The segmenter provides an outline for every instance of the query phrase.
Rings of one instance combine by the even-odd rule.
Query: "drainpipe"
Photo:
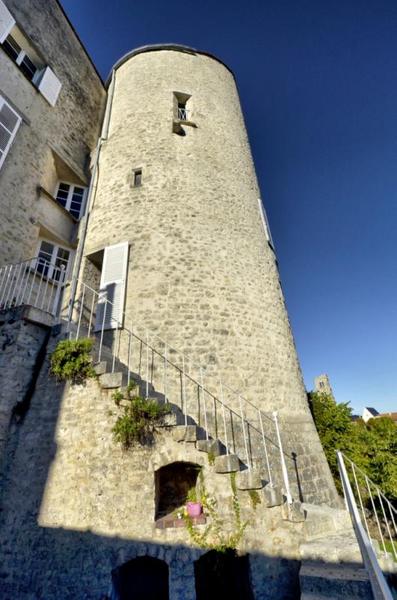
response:
[[[67,328],[69,331],[77,289],[78,279],[81,267],[90,214],[94,205],[97,187],[98,165],[102,145],[108,138],[110,119],[113,101],[115,82],[115,70],[113,69],[111,75],[111,80],[109,85],[104,117],[102,125],[101,133],[96,146],[94,163],[87,196],[86,209],[86,213],[81,234],[76,252],[76,257],[73,270],[67,320],[68,323]]]

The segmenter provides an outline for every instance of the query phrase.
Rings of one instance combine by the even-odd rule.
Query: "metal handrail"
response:
[[[281,473],[288,504],[292,504],[292,497],[285,460],[285,456],[292,458],[284,453],[278,422],[277,412],[272,413],[272,418],[230,387],[219,381],[219,395],[216,395],[204,385],[203,376],[205,369],[196,365],[182,352],[171,346],[157,334],[145,329],[145,336],[138,335],[133,329],[120,324],[127,319],[124,310],[116,322],[120,325],[114,337],[120,346],[121,329],[129,336],[128,343],[128,363],[130,354],[131,336],[146,346],[146,361],[147,365],[146,388],[146,395],[148,395],[149,377],[149,352],[154,353],[162,359],[164,372],[163,376],[164,396],[167,400],[167,367],[173,367],[180,373],[182,388],[182,411],[187,425],[186,394],[186,385],[188,381],[197,386],[199,402],[203,397],[204,415],[204,421],[206,425],[206,435],[208,440],[208,408],[206,404],[206,399],[212,401],[221,408],[226,452],[229,453],[228,427],[226,421],[230,421],[234,418],[240,420],[247,464],[248,469],[252,467],[252,453],[248,452],[249,443],[247,431],[248,427],[259,435],[262,440],[265,464],[269,477],[269,483],[273,486],[273,480],[267,445],[269,441],[280,453]],[[85,282],[78,280],[81,292],[80,301],[76,299],[70,314],[77,310],[77,318],[72,321],[77,323],[76,339],[80,334],[81,328],[82,314],[85,309],[84,302],[88,294],[92,294],[91,308],[89,310],[89,332],[90,334],[94,316],[94,305],[104,304],[100,333],[98,359],[101,359],[105,325],[106,313],[111,314],[114,304],[106,298],[100,298],[100,294]],[[243,412],[242,407],[244,403],[252,408],[259,419],[260,429],[256,428]],[[233,394],[240,410],[238,412],[224,402],[223,395],[224,389],[228,389]],[[266,435],[263,424],[263,416],[275,429],[276,442]],[[169,357],[169,350],[181,357],[182,366],[171,361]],[[200,382],[187,371],[187,366],[196,368],[199,375]],[[153,339],[157,339],[163,347],[161,351],[152,344]],[[116,354],[112,345],[112,371],[115,366]],[[130,376],[130,364],[128,364],[128,379]],[[234,437],[231,442],[235,448]]]
[[[362,473],[365,479],[371,502],[374,511],[377,524],[385,554],[387,554],[382,531],[376,511],[375,505],[370,487],[368,483],[370,480],[363,471],[357,467],[354,462],[338,450],[337,455],[338,466],[342,484],[346,505],[351,517],[354,529],[364,564],[369,576],[375,600],[393,600],[393,596],[379,563],[370,533],[360,490],[356,474],[358,470]],[[349,462],[352,469],[354,485],[359,502],[361,513],[357,505],[356,499],[346,467],[345,460]],[[392,537],[389,525],[382,505],[383,514],[385,519],[393,550],[397,559],[395,542]],[[383,498],[388,502],[390,508],[394,508],[382,493]],[[371,482],[378,492],[379,488]],[[361,517],[363,517],[364,522],[363,526]],[[394,528],[395,526],[395,520],[393,519]],[[397,528],[395,532],[397,537]]]
[[[0,268],[0,309],[4,310],[24,305],[31,305],[55,316],[58,309],[61,291],[65,282],[66,274],[65,268],[47,260],[40,256],[35,257],[16,263],[6,265]]]

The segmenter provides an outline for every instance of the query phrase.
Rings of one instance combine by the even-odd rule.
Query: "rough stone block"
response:
[[[215,457],[215,473],[228,473],[235,472],[239,471],[240,465],[238,456],[234,454],[227,455],[223,455]]]
[[[180,442],[197,442],[197,427],[193,425],[181,426],[177,426],[173,428],[172,434],[175,441]]]
[[[95,373],[99,376],[105,374],[107,370],[107,362],[105,361],[100,361],[94,365],[94,369]]]
[[[302,506],[301,502],[293,501],[292,504],[285,503],[283,506],[283,519],[295,523],[304,522],[306,518],[306,513]]]
[[[197,440],[196,445],[197,450],[201,452],[204,452],[209,453],[215,456],[220,456],[221,454],[221,445],[219,441],[220,440],[209,440],[203,439],[205,440]]]
[[[122,372],[115,372],[113,373],[106,373],[99,376],[99,381],[102,388],[107,389],[112,389],[117,388],[122,386]]]
[[[264,489],[264,494],[267,507],[269,508],[282,505],[284,501],[282,490],[277,486],[271,486],[269,483]]]
[[[261,477],[258,471],[247,470],[238,473],[236,483],[238,489],[243,490],[248,490],[261,489],[263,486]]]

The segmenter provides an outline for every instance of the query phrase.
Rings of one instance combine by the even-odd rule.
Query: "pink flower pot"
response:
[[[186,506],[187,512],[189,517],[199,517],[202,512],[202,506],[200,502],[187,502]]]

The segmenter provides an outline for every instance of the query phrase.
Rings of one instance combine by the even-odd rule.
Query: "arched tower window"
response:
[[[186,503],[187,495],[190,489],[195,487],[197,483],[197,478],[201,467],[195,463],[185,462],[175,462],[168,465],[161,467],[155,474],[156,506],[156,520],[166,516],[179,509],[182,509]]]

